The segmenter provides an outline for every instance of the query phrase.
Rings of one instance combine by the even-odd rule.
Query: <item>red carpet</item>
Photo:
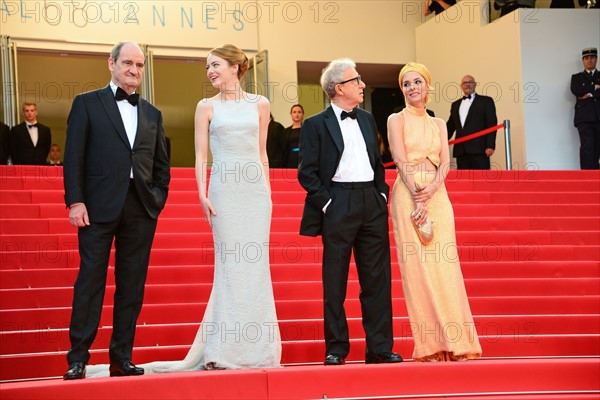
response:
[[[76,232],[68,223],[63,198],[61,169],[46,167],[0,167],[0,382],[0,398],[234,398],[407,398],[418,395],[426,398],[547,399],[599,398],[600,390],[600,173],[585,171],[451,171],[446,183],[456,214],[457,240],[465,281],[485,358],[472,362],[431,365],[409,362],[393,366],[364,366],[364,345],[356,271],[351,269],[347,305],[352,343],[349,365],[339,368],[322,368],[323,346],[320,270],[321,240],[297,235],[304,196],[292,170],[272,170],[273,212],[271,243],[272,275],[283,341],[283,369],[275,370],[204,372],[64,383],[60,380],[6,382],[59,376],[65,371],[72,288],[79,263]],[[174,169],[169,203],[161,216],[152,254],[144,306],[138,325],[134,354],[134,362],[181,358],[186,353],[202,317],[211,286],[213,249],[211,234],[202,217],[198,201],[193,169]],[[409,360],[412,353],[412,340],[403,297],[397,260],[393,248],[394,348]],[[101,325],[92,353],[92,363],[107,363],[114,278],[110,272]],[[394,171],[388,171],[389,184],[393,184]]]

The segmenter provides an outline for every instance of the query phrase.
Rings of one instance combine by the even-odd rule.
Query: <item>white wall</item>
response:
[[[513,164],[524,165],[525,159],[524,111],[521,102],[515,102],[521,77],[520,25],[518,18],[503,18],[489,24],[485,18],[488,11],[486,2],[472,1],[464,0],[444,13],[453,12],[444,18],[433,18],[417,28],[416,41],[417,61],[425,64],[430,69],[436,90],[430,108],[436,112],[436,116],[448,120],[451,103],[462,96],[460,85],[461,78],[467,74],[472,75],[478,83],[476,92],[493,98],[496,104],[498,123],[506,119],[510,120],[512,132],[511,137]],[[497,133],[496,150],[491,159],[492,169],[506,169],[504,132],[502,128]]]
[[[571,75],[583,70],[581,59],[581,49],[587,47],[600,47],[600,10],[579,10],[541,10],[529,21],[524,21],[521,25],[521,39],[523,67],[523,82],[529,87],[524,93],[524,97],[527,161],[536,165],[541,169],[579,169],[579,148],[580,142],[577,130],[573,124],[575,97],[570,91]]]
[[[453,14],[443,18],[433,18],[416,28],[416,60],[430,67],[437,91],[431,106],[441,118],[448,119],[451,102],[461,96],[458,84],[463,75],[472,74],[479,83],[477,92],[495,98],[499,122],[509,118],[511,122],[512,163],[514,169],[579,169],[579,137],[573,125],[573,109],[575,100],[569,89],[571,75],[581,70],[581,49],[585,47],[600,47],[600,10],[521,9],[489,24],[484,20],[486,4],[477,12],[473,1],[465,0],[457,4]],[[493,168],[505,169],[504,132],[500,129],[497,136],[496,152],[492,157]]]

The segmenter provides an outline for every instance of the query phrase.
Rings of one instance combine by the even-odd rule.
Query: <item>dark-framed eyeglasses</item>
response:
[[[356,81],[357,85],[358,85],[362,82],[360,74],[355,77],[341,82],[336,83],[339,84],[344,84],[352,81]]]

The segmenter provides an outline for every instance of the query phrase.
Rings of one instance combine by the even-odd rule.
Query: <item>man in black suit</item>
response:
[[[6,165],[8,161],[9,155],[9,136],[10,128],[4,123],[0,122],[0,165]]]
[[[300,235],[313,236],[322,235],[323,248],[322,273],[324,295],[325,365],[344,365],[350,346],[348,328],[344,306],[350,260],[353,249],[361,288],[360,298],[363,315],[363,325],[366,335],[366,363],[390,363],[403,361],[401,356],[393,352],[390,251],[387,200],[390,188],[385,182],[384,168],[380,156],[375,119],[370,113],[356,108],[363,100],[365,86],[355,68],[355,63],[348,59],[333,60],[321,75],[321,84],[332,104],[324,111],[304,121],[300,132],[298,180],[307,192],[300,230]]]
[[[467,75],[461,79],[461,88],[464,94],[462,98],[452,103],[449,120],[447,122],[448,136],[449,140],[456,130],[456,139],[472,134],[497,125],[497,120],[495,104],[491,97],[479,95],[474,92],[477,84],[473,76]],[[495,151],[496,131],[486,135],[454,145],[453,155],[457,160],[457,169],[467,169],[490,170],[490,158]]]
[[[600,153],[600,72],[596,69],[597,59],[597,48],[587,48],[582,50],[582,59],[585,70],[571,76],[571,91],[576,97],[574,123],[578,130],[580,138],[580,165],[581,169],[589,169],[596,170],[600,169],[599,163]]]
[[[280,168],[284,167],[283,163],[284,159],[284,155],[286,150],[284,142],[285,140],[284,126],[280,123],[274,120],[273,115],[270,113],[270,121],[268,126],[267,143],[267,150],[270,168]]]
[[[96,335],[102,309],[111,244],[115,241],[115,275],[116,291],[114,300],[113,329],[109,351],[111,376],[142,375],[144,370],[135,366],[131,360],[137,318],[141,310],[150,252],[158,217],[166,202],[170,177],[170,169],[160,111],[135,93],[141,82],[145,59],[142,50],[133,41],[116,44],[107,62],[113,78],[106,88],[76,96],[69,115],[64,160],[65,201],[69,209],[69,222],[78,228],[80,268],[75,286],[70,331],[71,347],[67,356],[69,367],[63,378],[68,380],[84,378],[86,365],[90,359],[89,349]]]
[[[13,127],[9,136],[10,156],[14,165],[46,165],[46,161],[52,141],[50,128],[42,124],[37,122],[37,118],[38,112],[36,103],[25,102],[22,107],[22,111],[25,121]]]

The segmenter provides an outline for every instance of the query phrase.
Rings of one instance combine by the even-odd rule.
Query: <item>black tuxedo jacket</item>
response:
[[[106,88],[82,94],[75,97],[68,119],[67,133],[64,158],[64,175],[65,201],[67,206],[79,202],[85,203],[91,222],[108,222],[116,220],[123,208],[130,183],[130,171],[133,167],[134,181],[137,192],[149,216],[156,219],[165,205],[170,179],[170,170],[162,122],[161,112],[150,103],[140,98],[137,108],[138,118],[137,132],[133,148],[130,146],[119,110],[110,86]]]
[[[591,76],[585,71],[572,75],[571,82],[571,91],[576,97],[580,97],[589,93],[592,93],[593,97],[584,99],[576,99],[574,122],[575,126],[583,122],[591,122],[600,121],[600,89],[595,89],[595,85],[600,85],[600,71],[595,70],[593,76]]]
[[[0,122],[0,164],[6,165],[8,160],[9,154],[9,140],[10,128],[5,124]]]
[[[497,125],[497,119],[494,101],[491,97],[476,94],[466,118],[464,128],[460,123],[459,108],[462,102],[462,98],[452,103],[450,113],[450,117],[447,123],[448,139],[450,139],[456,130],[456,139],[472,134],[491,127]],[[453,152],[453,157],[459,157],[466,154],[485,154],[485,148],[495,149],[496,135],[496,131],[478,138],[454,145]]]
[[[338,121],[332,108],[328,106],[326,110],[307,119],[303,123],[300,136],[298,178],[300,183],[307,192],[300,230],[300,235],[315,236],[321,234],[323,213],[322,209],[331,198],[330,192],[332,179],[338,167],[344,148],[342,133]],[[389,199],[389,187],[385,182],[385,171],[381,160],[377,136],[377,130],[375,120],[371,113],[358,109],[357,120],[365,141],[371,165],[374,171],[374,177],[375,187]]]
[[[13,164],[34,165],[46,165],[48,155],[52,141],[50,128],[42,124],[38,123],[38,140],[36,145],[34,146],[25,122],[22,122],[12,128],[9,138],[10,153]]]

